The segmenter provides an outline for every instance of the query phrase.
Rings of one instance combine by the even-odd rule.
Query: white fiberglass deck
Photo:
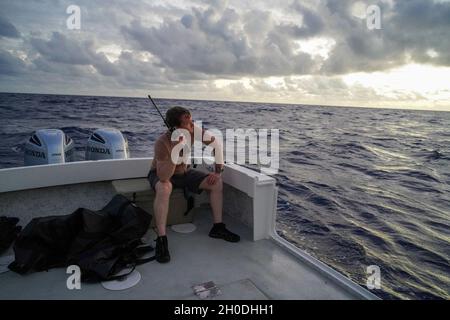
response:
[[[241,243],[229,243],[222,240],[209,238],[208,233],[212,222],[208,208],[197,208],[195,217],[196,231],[189,234],[175,233],[168,228],[169,247],[172,259],[168,264],[160,264],[155,261],[136,267],[143,277],[135,287],[122,291],[110,291],[103,288],[101,284],[81,284],[81,290],[68,290],[66,286],[67,275],[64,269],[53,269],[48,272],[40,272],[22,276],[10,271],[0,275],[0,299],[197,299],[191,286],[213,280],[223,293],[215,299],[349,299],[356,298],[328,280],[318,272],[299,262],[297,258],[269,240],[253,241],[251,230],[227,215],[225,220],[227,227],[241,235]],[[153,239],[152,231],[147,237]]]

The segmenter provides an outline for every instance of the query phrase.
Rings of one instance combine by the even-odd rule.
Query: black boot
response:
[[[156,239],[156,253],[155,251],[156,260],[160,263],[166,263],[170,261],[170,255],[168,249],[168,243],[167,236],[161,236]]]
[[[225,241],[232,242],[239,242],[240,240],[240,236],[231,232],[231,231],[227,230],[224,223],[215,223],[211,230],[210,229],[209,235],[210,237],[215,238],[224,239]]]

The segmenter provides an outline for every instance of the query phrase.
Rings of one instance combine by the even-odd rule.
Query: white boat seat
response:
[[[149,182],[148,179],[144,178],[139,178],[141,179],[132,179],[116,180],[112,181],[112,184],[116,192],[120,194],[138,193],[143,192],[149,192],[154,193],[154,192],[151,187]]]
[[[147,178],[139,178],[135,179],[125,179],[112,181],[112,185],[116,193],[124,195],[130,200],[134,201],[137,205],[153,215],[153,204],[155,193],[150,184]],[[193,209],[186,216],[185,214],[188,208],[183,189],[175,188],[172,191],[169,204],[169,212],[167,220],[167,225],[189,223],[193,221]],[[155,219],[152,219],[152,226],[154,226]]]

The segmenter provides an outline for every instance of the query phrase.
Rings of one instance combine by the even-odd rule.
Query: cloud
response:
[[[0,37],[16,38],[20,38],[20,34],[16,27],[4,17],[2,16],[0,16]]]
[[[302,24],[300,27],[296,25],[292,26],[291,32],[294,37],[301,38],[305,38],[315,36],[319,34],[324,28],[324,23],[319,15],[301,4],[299,0],[295,0],[291,7],[302,16]]]
[[[31,46],[37,53],[36,57],[30,59],[32,67],[37,71],[47,73],[47,78],[53,74],[64,75],[68,78],[70,77],[81,78],[98,81],[100,83],[107,83],[112,88],[131,88],[136,89],[145,88],[149,89],[149,83],[152,86],[167,85],[176,77],[172,74],[167,72],[161,67],[157,65],[151,56],[147,55],[143,52],[136,52],[123,50],[114,62],[111,62],[104,53],[98,50],[95,41],[91,40],[80,40],[75,37],[70,37],[54,31],[50,39],[31,38],[29,42]]]
[[[53,32],[51,39],[47,40],[38,38],[31,38],[30,43],[41,55],[47,58],[47,60],[60,63],[85,65],[90,64],[93,53],[93,48],[92,50],[93,43],[90,41],[84,41],[83,43],[79,43],[70,39],[58,32]]]
[[[449,39],[450,29],[450,2],[441,2],[429,1],[412,0],[403,2],[396,2],[395,9],[396,14],[392,18],[393,29],[408,31],[406,32],[397,32],[391,34],[392,40],[402,44],[407,48],[412,60],[423,63],[428,63],[436,65],[450,66],[450,43]],[[436,54],[435,56],[428,53],[431,48]]]
[[[417,62],[445,66],[450,66],[450,43],[447,38],[450,33],[450,2],[444,2],[413,0],[404,1],[400,0],[394,1],[360,1],[365,9],[369,4],[374,4],[380,7],[382,15],[382,30],[368,30],[365,20],[351,15],[353,2],[328,0],[323,11],[329,18],[328,31],[336,40],[337,44],[330,54],[330,59],[324,63],[321,71],[326,74],[344,74],[359,71],[381,71],[390,69],[413,62]],[[437,54],[433,56],[428,53],[431,48]]]
[[[164,69],[157,66],[150,61],[145,61],[141,55],[132,52],[126,51],[120,55],[120,57],[114,64],[119,71],[120,69],[120,75],[117,79],[120,84],[124,86],[143,89],[160,85],[169,85],[170,81]]]
[[[0,50],[0,74],[9,75],[18,75],[24,72],[26,68],[26,66],[24,62],[20,59],[14,55],[4,50]]]
[[[413,62],[426,63],[445,66],[450,65],[450,43],[447,39],[449,32],[450,2],[441,2],[413,0],[409,1],[367,0],[357,2],[364,8],[374,4],[380,7],[382,15],[382,30],[368,30],[366,20],[351,13],[356,1],[342,0],[324,0],[309,7],[297,0],[287,6],[283,7],[284,13],[296,16],[296,21],[275,20],[271,12],[262,10],[238,11],[223,4],[202,9],[194,8],[180,18],[167,18],[161,25],[148,27],[139,20],[134,20],[131,24],[122,26],[122,32],[126,39],[139,50],[146,50],[158,57],[163,65],[174,70],[226,77],[255,76],[259,77],[270,76],[316,74],[333,75],[354,72],[387,70]],[[296,51],[296,44],[306,40],[331,38],[336,43],[327,58],[310,57],[309,53]]]
[[[94,45],[94,41],[90,40],[82,41],[78,41],[75,39],[66,37],[66,36],[58,32],[53,32],[51,39],[47,40],[36,38],[31,38],[30,41],[31,46],[40,54],[41,58],[40,63],[37,67],[42,67],[44,63],[42,59],[48,62],[60,63],[60,64],[93,66],[99,73],[105,76],[114,76],[118,75],[118,71],[112,63],[110,63],[104,53],[96,53]]]
[[[244,75],[265,76],[272,75],[301,74],[310,72],[315,63],[307,53],[294,53],[293,46],[286,34],[286,29],[290,29],[291,37],[306,36],[306,33],[311,32],[308,28],[296,30],[293,25],[273,25],[269,12],[256,11],[254,15],[268,18],[260,21],[253,19],[246,22],[236,10],[228,8],[219,11],[215,8],[211,7],[204,10],[193,8],[191,12],[186,14],[179,19],[166,19],[162,25],[157,27],[145,27],[139,19],[121,28],[125,38],[139,50],[145,50],[156,56],[164,66],[176,70],[228,77],[238,77]],[[254,35],[259,29],[259,34],[251,38],[246,32]]]

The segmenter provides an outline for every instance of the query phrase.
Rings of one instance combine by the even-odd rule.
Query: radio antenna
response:
[[[161,117],[163,120],[165,124],[170,131],[173,131],[173,128],[171,128],[166,120],[162,114],[154,101],[150,95],[148,95],[148,97],[151,101],[153,105],[158,112]]]

